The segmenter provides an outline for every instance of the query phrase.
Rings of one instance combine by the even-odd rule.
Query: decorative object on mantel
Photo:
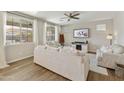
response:
[[[110,45],[112,45],[112,34],[108,34],[106,38],[109,40],[110,40]]]
[[[63,47],[64,45],[64,41],[65,43],[64,38],[64,34],[62,33],[60,33],[59,38],[59,42]]]

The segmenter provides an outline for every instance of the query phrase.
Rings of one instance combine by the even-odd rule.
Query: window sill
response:
[[[30,44],[34,44],[34,42],[27,42],[25,43],[18,43],[5,45],[3,46],[12,46],[25,45]]]

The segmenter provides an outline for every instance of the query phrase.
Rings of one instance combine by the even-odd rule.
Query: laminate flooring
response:
[[[25,59],[9,64],[10,66],[6,68],[2,69],[0,69],[0,81],[70,81],[69,79],[65,78],[64,77],[53,72],[39,65],[33,63],[33,57]],[[108,69],[108,74],[110,75],[106,76],[101,74],[95,73],[97,72],[89,71],[89,73],[87,79],[89,81],[117,81],[124,80],[120,78],[115,75],[114,70],[112,70]]]

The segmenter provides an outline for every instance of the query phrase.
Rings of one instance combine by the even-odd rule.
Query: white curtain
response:
[[[33,40],[35,44],[35,46],[38,46],[38,24],[37,19],[34,19],[34,26],[33,24],[34,28],[33,26],[34,32],[33,34],[34,38],[33,39],[35,40]]]
[[[57,32],[56,30],[56,36],[55,34],[56,38],[55,36],[57,42],[59,42],[59,35],[61,31],[61,27],[62,26],[58,25],[56,27]]]
[[[0,68],[4,68],[4,67],[8,66],[6,62],[5,55],[5,50],[4,46],[5,38],[5,32],[6,18],[6,12],[0,12]]]
[[[45,22],[39,19],[35,19],[34,22],[34,38],[35,46],[42,45],[44,42],[44,36],[45,26]]]

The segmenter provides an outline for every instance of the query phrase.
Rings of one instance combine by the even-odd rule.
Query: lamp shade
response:
[[[108,34],[106,38],[110,40],[112,39],[112,34]]]

